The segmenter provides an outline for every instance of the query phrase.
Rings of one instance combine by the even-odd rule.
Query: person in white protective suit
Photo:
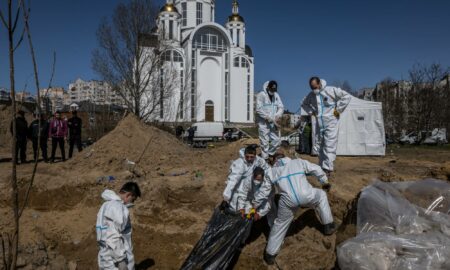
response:
[[[319,164],[328,175],[334,171],[334,162],[336,158],[336,154],[338,139],[338,121],[340,116],[348,105],[352,96],[345,91],[337,87],[327,86],[326,81],[317,77],[312,77],[310,80],[310,86],[312,90],[303,101],[301,106],[308,114],[316,118],[316,124],[314,128],[315,132],[313,151],[319,154]]]
[[[264,84],[263,89],[264,90],[257,94],[256,107],[257,120],[259,131],[259,136],[261,148],[261,154],[264,159],[268,159],[270,155],[274,155],[281,143],[279,127],[279,123],[282,117],[284,110],[284,106],[277,91],[278,87],[276,81],[269,81]]]
[[[287,232],[294,217],[295,211],[301,207],[309,207],[314,209],[324,227],[323,234],[328,235],[334,234],[335,228],[333,218],[326,194],[322,189],[313,188],[306,178],[307,175],[313,175],[317,177],[323,188],[328,191],[331,187],[324,171],[319,166],[302,159],[291,159],[286,157],[282,154],[277,154],[275,163],[272,169],[271,183],[264,182],[258,194],[253,202],[253,206],[256,210],[271,192],[273,186],[277,186],[280,196],[277,215],[274,224],[271,229],[266,249],[264,255],[264,259],[267,264],[271,265],[275,263],[275,258],[279,252]]]
[[[221,204],[221,209],[235,214],[239,213],[244,215],[248,191],[244,190],[244,186],[247,187],[248,183],[251,183],[254,169],[257,167],[261,167],[266,171],[270,171],[270,166],[260,157],[256,155],[256,145],[250,145],[245,148],[240,150],[240,158],[236,159],[231,165],[224,192],[223,193],[223,201]],[[270,176],[268,172],[265,176],[266,178]]]
[[[127,182],[120,190],[119,195],[111,190],[106,190],[102,193],[102,197],[105,201],[98,212],[96,225],[97,241],[99,246],[98,263],[100,270],[131,270],[135,269],[132,241],[131,237],[132,231],[129,213],[129,208],[133,206],[134,202],[141,194],[138,184],[133,182]]]
[[[257,221],[267,215],[267,221],[269,226],[272,227],[273,226],[277,211],[276,205],[274,201],[275,193],[274,188],[271,193],[267,199],[262,202],[259,208],[254,209],[252,203],[259,191],[264,181],[271,181],[264,176],[271,174],[270,169],[266,170],[261,167],[256,167],[253,171],[252,181],[247,181],[243,182],[241,192],[246,195],[239,196],[239,205],[241,208],[241,213],[249,215],[254,215],[252,220]]]

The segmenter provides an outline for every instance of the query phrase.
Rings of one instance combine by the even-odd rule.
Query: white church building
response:
[[[163,57],[177,70],[179,83],[174,92],[173,97],[161,103],[158,121],[171,122],[224,122],[245,124],[254,122],[254,60],[251,49],[246,43],[246,31],[244,19],[239,14],[239,6],[236,0],[232,4],[232,13],[229,17],[227,23],[223,26],[215,22],[215,0],[170,0],[161,8],[157,21],[157,32],[159,43],[170,44]],[[172,107],[176,104],[176,111],[165,108]]]

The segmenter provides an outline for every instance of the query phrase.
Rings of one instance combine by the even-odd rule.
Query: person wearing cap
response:
[[[16,117],[15,121],[16,127],[16,134],[15,155],[16,165],[21,163],[23,164],[27,162],[26,152],[27,148],[27,141],[29,133],[28,132],[28,124],[25,118],[25,113],[23,110],[19,110]],[[13,134],[13,122],[11,122],[10,126],[10,130],[12,136]],[[19,162],[19,152],[20,154],[20,163]]]
[[[278,92],[278,85],[276,81],[269,81],[264,84],[263,89],[257,96],[256,103],[257,122],[259,130],[259,136],[261,148],[261,157],[267,160],[270,156],[274,154],[281,144],[279,125],[281,119],[284,112],[284,106]]]

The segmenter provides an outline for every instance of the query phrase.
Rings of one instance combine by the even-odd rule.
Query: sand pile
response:
[[[142,167],[148,170],[156,169],[159,165],[170,162],[174,166],[184,163],[189,149],[174,137],[169,134],[154,127],[148,126],[142,123],[133,115],[129,115],[121,121],[115,129],[69,162],[69,166],[75,166],[80,170],[88,172],[95,168],[107,171],[116,172],[123,169],[125,160],[136,162]]]

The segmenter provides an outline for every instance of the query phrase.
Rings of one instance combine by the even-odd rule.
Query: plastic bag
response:
[[[399,235],[383,232],[370,232],[368,233],[363,233],[345,242],[338,247],[337,254],[340,268],[343,270],[354,270],[365,269],[369,270],[414,269],[450,269],[450,239],[443,234],[434,232],[419,234],[407,234]]]
[[[337,250],[339,266],[342,270],[354,269],[450,269],[450,240],[450,183],[438,180],[428,179],[423,181],[390,183],[376,182],[372,185],[364,188],[358,201],[357,226],[358,236],[348,240],[340,245]]]
[[[252,224],[252,220],[242,219],[241,215],[236,215],[223,212],[216,208],[202,236],[184,263],[181,268],[182,270],[195,269],[210,269],[212,270],[227,269],[232,261],[238,249],[246,240],[250,232]]]

